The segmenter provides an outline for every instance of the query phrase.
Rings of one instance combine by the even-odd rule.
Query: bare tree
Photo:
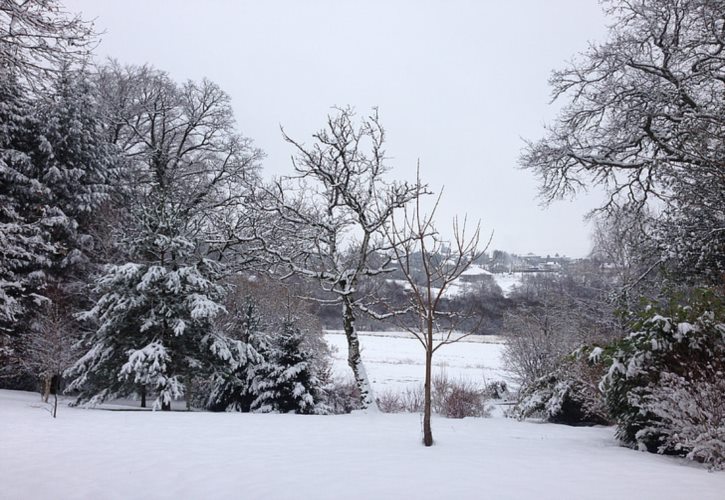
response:
[[[0,4],[0,70],[9,72],[33,87],[42,86],[47,75],[71,64],[86,61],[94,45],[94,32],[91,24],[83,21],[79,16],[70,15],[64,11],[59,0],[3,0]]]
[[[456,218],[453,222],[453,239],[451,243],[442,238],[434,224],[434,218],[440,196],[429,215],[424,213],[418,196],[412,209],[406,209],[402,223],[392,219],[386,229],[387,238],[398,265],[410,287],[410,308],[418,319],[418,326],[412,327],[401,322],[401,326],[415,337],[425,349],[423,444],[430,447],[433,443],[431,424],[432,355],[443,346],[456,342],[475,332],[476,328],[464,333],[456,333],[457,322],[455,314],[441,309],[443,299],[453,283],[485,252],[488,245],[479,250],[480,232],[480,223],[475,226],[472,232],[467,232],[466,219],[461,225]],[[423,272],[422,283],[413,273],[413,263],[416,259],[421,261]],[[440,318],[446,318],[446,326],[440,330]],[[419,178],[416,186],[421,186]],[[437,341],[436,333],[441,333]]]
[[[565,69],[555,72],[551,79],[554,98],[568,101],[543,139],[529,144],[522,157],[522,165],[538,174],[542,183],[542,194],[547,202],[597,184],[608,192],[609,200],[602,208],[608,210],[620,204],[643,206],[654,197],[663,209],[663,228],[656,237],[663,247],[662,255],[673,261],[686,262],[685,268],[721,282],[725,264],[722,249],[725,242],[725,175],[723,167],[725,120],[725,56],[725,11],[721,0],[609,0],[603,3],[612,19],[609,40],[592,46]]]
[[[355,326],[356,314],[360,312],[376,315],[371,308],[374,299],[358,289],[359,279],[395,271],[390,264],[389,245],[382,231],[397,210],[419,195],[420,187],[385,181],[387,170],[384,148],[385,134],[376,110],[356,127],[355,114],[351,108],[337,108],[335,116],[328,116],[327,127],[313,135],[315,144],[308,146],[291,138],[283,131],[285,140],[294,147],[296,154],[292,159],[295,175],[278,179],[273,185],[260,191],[256,200],[262,213],[272,217],[257,224],[257,237],[283,277],[298,275],[318,282],[328,298],[313,297],[320,302],[342,305],[342,325],[348,342],[348,363],[353,372],[363,408],[376,410],[377,406],[361,357],[358,334]]]
[[[43,312],[31,326],[31,331],[24,337],[23,355],[20,361],[23,369],[37,377],[42,383],[42,393],[43,401],[47,403],[51,394],[54,398],[50,414],[55,418],[57,411],[57,396],[62,375],[74,362],[78,351],[75,347],[80,335],[77,323],[64,305],[64,301],[59,297],[54,297],[52,301],[46,303]]]
[[[254,184],[258,178],[259,161],[265,156],[251,141],[237,132],[229,96],[215,83],[205,79],[200,82],[188,81],[180,85],[170,79],[167,74],[149,66],[122,66],[114,60],[99,69],[97,79],[108,127],[109,141],[120,149],[124,158],[124,166],[117,194],[124,198],[121,203],[145,231],[168,232],[163,237],[172,239],[178,236],[172,230],[198,242],[205,255],[219,259],[240,244],[246,228],[248,214],[245,208],[246,186]],[[152,222],[146,220],[150,211],[157,220]]]

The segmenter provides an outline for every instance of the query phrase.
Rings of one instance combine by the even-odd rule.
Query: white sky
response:
[[[378,105],[387,136],[392,178],[414,180],[416,159],[420,159],[422,176],[435,191],[445,184],[445,193],[438,215],[439,227],[446,227],[455,214],[481,220],[484,231],[496,230],[491,247],[519,253],[585,255],[589,249],[589,231],[581,217],[598,203],[596,197],[580,195],[576,200],[558,202],[544,211],[536,198],[538,184],[533,174],[516,167],[524,138],[535,139],[543,134],[543,123],[554,118],[557,105],[549,105],[550,91],[547,82],[550,72],[587,47],[587,42],[604,38],[606,22],[597,0],[473,0],[439,1],[405,0],[250,1],[196,0],[64,0],[68,10],[95,20],[98,31],[106,31],[96,53],[101,57],[112,56],[125,63],[150,63],[177,79],[209,77],[231,95],[240,129],[265,151],[264,171],[268,175],[290,173],[290,147],[280,138],[280,124],[293,137],[304,140],[321,127],[332,105],[353,105],[361,114]]]

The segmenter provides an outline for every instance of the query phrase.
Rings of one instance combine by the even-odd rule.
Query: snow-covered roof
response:
[[[474,265],[462,273],[462,275],[492,275],[492,273],[486,270],[480,266]]]

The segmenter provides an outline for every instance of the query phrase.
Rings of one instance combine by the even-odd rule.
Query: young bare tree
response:
[[[20,361],[23,369],[35,376],[42,382],[42,399],[47,404],[52,394],[54,399],[51,408],[51,414],[55,419],[57,412],[58,392],[62,376],[65,370],[71,366],[77,355],[76,344],[80,336],[77,323],[70,314],[68,304],[64,303],[61,297],[53,297],[51,301],[47,302],[44,306],[43,314],[38,316],[31,326],[31,331],[24,337],[23,350],[24,354]]]
[[[386,227],[386,235],[399,268],[410,287],[410,308],[418,319],[418,326],[412,327],[401,322],[401,326],[415,337],[425,349],[424,413],[423,424],[423,444],[430,447],[433,443],[431,424],[432,355],[443,346],[456,342],[475,332],[476,328],[462,333],[456,332],[457,321],[454,313],[441,310],[442,301],[454,282],[486,251],[487,243],[483,249],[479,249],[480,237],[480,223],[476,224],[472,232],[468,232],[465,218],[462,224],[455,218],[453,222],[453,242],[447,242],[435,227],[434,219],[440,195],[430,214],[423,213],[420,197],[416,197],[414,206],[406,210],[402,222],[391,221]],[[414,275],[412,265],[415,260],[422,262],[423,276],[422,282]],[[442,317],[446,319],[446,326],[441,330],[439,321]],[[441,333],[437,341],[435,333]]]
[[[387,254],[390,246],[384,235],[384,226],[390,222],[394,212],[418,196],[421,187],[384,180],[388,169],[384,150],[385,134],[376,110],[359,124],[355,125],[355,112],[349,108],[338,108],[336,115],[328,116],[327,127],[314,134],[315,144],[308,146],[291,138],[283,130],[284,138],[296,151],[293,161],[295,175],[278,179],[274,184],[258,193],[257,203],[262,212],[272,217],[257,226],[257,236],[273,262],[284,276],[298,275],[318,282],[324,292],[333,298],[315,298],[327,304],[342,305],[342,325],[348,342],[348,363],[353,372],[363,408],[376,411],[377,407],[361,356],[359,339],[355,325],[356,313],[376,314],[371,309],[372,298],[358,290],[359,279],[395,271]]]

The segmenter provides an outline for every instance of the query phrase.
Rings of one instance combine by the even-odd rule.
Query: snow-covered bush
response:
[[[705,461],[714,466],[722,465],[722,437],[725,433],[723,414],[723,376],[725,372],[725,324],[723,320],[725,309],[722,296],[706,291],[695,294],[685,305],[673,304],[666,308],[649,307],[633,325],[632,332],[627,337],[613,345],[609,369],[602,383],[609,412],[618,425],[617,436],[625,443],[651,452],[684,454],[693,459]]]
[[[686,452],[688,458],[705,463],[716,469],[722,469],[725,464],[725,380],[721,371],[714,379],[688,380],[681,376],[667,372],[662,374],[659,385],[643,401],[643,408],[660,419],[660,424],[655,426],[657,431],[662,433],[665,448]]]
[[[501,380],[495,380],[490,382],[486,382],[484,385],[484,394],[487,399],[503,399],[507,398],[510,394],[508,386],[505,381]]]
[[[512,416],[520,419],[532,417],[542,418],[550,422],[573,425],[590,424],[605,424],[609,421],[603,395],[598,387],[603,371],[602,366],[596,363],[596,359],[585,359],[585,349],[580,349],[567,358],[558,368],[525,387],[520,391],[517,403],[511,411]]]
[[[322,400],[329,413],[334,414],[346,414],[361,409],[360,398],[357,386],[355,382],[351,377],[342,379],[332,377],[328,369],[325,374],[321,377],[324,382],[321,393]]]

